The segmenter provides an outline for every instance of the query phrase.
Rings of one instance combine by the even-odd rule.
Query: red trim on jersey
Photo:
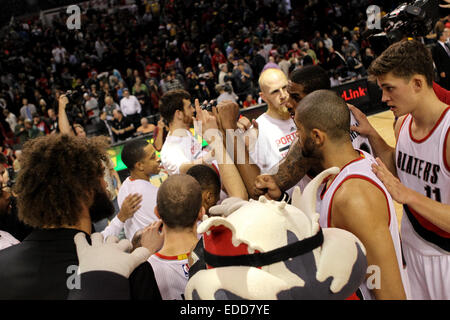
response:
[[[359,161],[365,158],[364,154],[361,151],[357,150],[355,150],[359,152],[360,156],[360,157],[349,162],[341,168],[339,172],[332,180],[327,189],[326,185],[321,195],[321,200],[323,200],[323,198],[325,195],[327,191],[332,184],[336,178],[343,170],[345,168],[351,164],[355,162]],[[329,176],[323,181],[328,181],[329,177]]]
[[[212,166],[219,178],[220,180],[220,174],[218,169],[214,163],[211,163]]]
[[[436,234],[444,238],[450,239],[450,233],[446,232],[427,220],[422,216],[411,208],[411,207],[406,205],[411,214],[414,216],[417,221],[423,228]]]
[[[174,256],[167,256],[163,255],[158,252],[156,252],[155,255],[162,259],[166,260],[184,260],[185,259],[184,256],[188,257],[189,257],[190,253],[183,254]],[[183,258],[181,259],[180,258],[180,256],[183,256]]]
[[[405,116],[402,122],[398,133],[398,137],[396,138],[395,149],[397,149],[398,142],[402,128],[405,122],[410,114],[409,114]]]
[[[434,126],[431,130],[424,138],[420,139],[415,139],[412,135],[411,129],[412,125],[412,119],[409,126],[409,135],[412,141],[416,143],[422,143],[428,139],[439,125],[448,111],[450,110],[450,106],[448,106],[441,115],[440,117]]]
[[[447,130],[446,136],[444,140],[443,155],[444,164],[446,169],[450,172],[450,165],[447,161],[447,141],[450,134],[450,126]]]
[[[366,176],[355,174],[357,175],[350,175],[344,178],[336,188],[333,193],[332,197],[331,197],[328,211],[327,224],[328,227],[331,227],[331,212],[333,199],[335,194],[342,184],[346,181],[352,179],[360,179],[365,180],[377,187],[380,191],[381,190],[385,198],[388,210],[389,219],[388,226],[389,227],[390,227],[391,217],[392,217],[390,208],[388,198],[386,193],[381,186],[377,184],[374,180]]]

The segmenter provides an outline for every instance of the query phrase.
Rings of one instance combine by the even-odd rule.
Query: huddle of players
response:
[[[228,196],[255,197],[263,194],[273,200],[287,200],[292,187],[297,185],[302,189],[318,173],[327,168],[335,166],[340,168],[339,174],[326,179],[319,191],[317,205],[321,227],[335,227],[345,229],[356,235],[366,246],[368,265],[378,267],[380,271],[380,283],[375,288],[364,283],[360,286],[359,297],[366,299],[449,299],[450,268],[449,243],[450,165],[449,108],[436,97],[432,87],[433,67],[429,51],[418,41],[402,41],[391,46],[372,65],[369,72],[383,90],[383,98],[398,119],[395,125],[397,144],[395,149],[387,145],[359,110],[347,104],[331,90],[328,76],[320,67],[312,66],[294,70],[289,81],[280,69],[266,69],[260,77],[261,96],[268,105],[268,111],[257,119],[258,138],[254,147],[247,151],[255,163],[237,164],[230,175],[229,168],[219,167],[220,176]],[[219,199],[220,181],[206,155],[193,148],[186,150],[177,150],[176,140],[193,140],[189,134],[173,135],[176,129],[189,129],[194,111],[188,95],[181,95],[181,104],[168,111],[161,107],[162,116],[168,121],[170,152],[161,151],[162,165],[170,168],[173,174],[186,172],[195,178],[173,175],[157,190],[150,190],[157,203],[156,215],[163,220],[165,241],[161,250],[150,258],[163,298],[176,299],[170,292],[180,292],[188,276],[187,263],[190,251],[197,243],[196,224]],[[236,106],[232,104],[219,105],[209,120],[217,118],[223,129],[236,128],[235,119]],[[148,174],[157,172],[159,164],[152,145],[144,146],[147,160],[140,162],[138,170],[147,170]],[[392,197],[405,205],[401,226],[401,241]],[[248,189],[240,193],[228,189],[230,176],[238,187]],[[181,281],[166,282],[170,274],[180,274]],[[397,175],[404,184],[400,189],[400,182],[392,175]],[[193,161],[179,161],[183,156]],[[165,155],[179,154],[177,159]],[[169,157],[173,163],[164,163]]]

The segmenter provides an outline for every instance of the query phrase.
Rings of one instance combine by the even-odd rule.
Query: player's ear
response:
[[[316,129],[312,129],[310,135],[311,133],[311,138],[312,138],[316,146],[324,145],[323,144],[326,138],[326,134],[322,131],[318,129],[314,128]]]
[[[160,220],[161,218],[159,214],[157,206],[155,206],[154,211],[155,214]]]
[[[263,92],[259,92],[259,95],[263,101],[267,103],[267,101],[266,100]]]
[[[205,212],[206,212],[204,207],[202,206],[198,214],[198,218],[197,216],[198,221],[202,221],[202,219],[205,214]]]
[[[426,80],[424,76],[420,75],[414,75],[412,79],[411,80],[412,86],[415,92],[422,90],[425,86],[426,84]]]

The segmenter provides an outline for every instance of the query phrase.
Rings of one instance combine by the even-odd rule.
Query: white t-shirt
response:
[[[275,174],[278,169],[278,164],[287,154],[290,146],[296,137],[296,126],[294,122],[290,117],[288,120],[279,120],[271,117],[265,113],[256,119],[259,129],[258,138],[254,150],[250,150],[250,157],[260,169],[262,174]]]
[[[184,300],[184,296],[185,288],[189,279],[189,271],[188,258],[187,254],[176,256],[164,256],[158,253],[154,253],[148,260],[153,269],[160,293],[163,300]]]
[[[16,239],[12,236],[12,235],[7,232],[3,231],[0,230],[0,250],[4,249],[9,247],[21,243]]]
[[[136,231],[146,227],[151,223],[158,220],[154,212],[154,208],[156,207],[156,203],[158,188],[156,187],[148,181],[140,179],[133,180],[129,176],[122,184],[118,196],[118,202],[120,209],[125,198],[129,195],[134,193],[138,193],[142,195],[141,207],[135,212],[134,216],[126,221],[124,225],[124,231],[127,239],[132,240],[133,237]]]
[[[178,174],[180,168],[182,164],[194,161],[195,160],[201,158],[206,155],[206,151],[202,151],[202,146],[194,137],[189,130],[186,130],[186,136],[180,136],[168,135],[165,141],[161,150],[161,162],[164,167],[167,171],[169,175]]]

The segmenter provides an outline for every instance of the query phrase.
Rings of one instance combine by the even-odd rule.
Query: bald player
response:
[[[202,190],[198,181],[193,176],[176,174],[170,176],[163,182],[158,191],[157,198],[157,205],[155,209],[155,214],[160,217],[163,223],[164,244],[160,250],[148,259],[155,273],[155,277],[163,300],[180,300],[185,298],[183,297],[186,285],[189,279],[189,274],[188,257],[198,241],[197,234],[197,221],[201,220],[205,210],[202,206]]]
[[[262,173],[276,173],[278,162],[285,157],[294,138],[296,129],[295,124],[290,116],[288,108],[289,95],[287,91],[288,84],[288,80],[285,74],[279,69],[273,68],[269,68],[262,72],[259,79],[260,93],[261,98],[267,103],[268,107],[266,112],[256,119],[259,131],[257,140],[254,150],[250,150],[250,155],[252,159],[257,165]]]
[[[332,227],[346,230],[357,236],[362,242],[367,250],[368,272],[368,276],[378,277],[378,283],[372,278],[360,285],[360,297],[367,299],[406,299],[404,286],[408,286],[406,275],[402,263],[400,240],[393,201],[385,187],[372,171],[370,166],[376,161],[371,155],[363,151],[355,150],[352,144],[348,129],[350,125],[350,117],[348,108],[344,100],[331,91],[327,90],[318,90],[308,95],[299,103],[295,114],[296,134],[304,157],[319,163],[322,168],[339,167],[340,171],[337,175],[329,177],[320,196],[320,227]],[[275,199],[279,198],[280,194],[273,193],[269,196]]]

